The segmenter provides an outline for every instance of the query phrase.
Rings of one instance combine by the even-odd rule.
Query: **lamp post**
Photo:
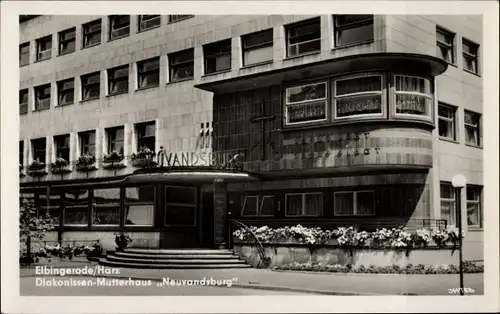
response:
[[[464,295],[463,274],[463,252],[462,229],[462,221],[461,198],[461,192],[462,188],[466,186],[466,180],[465,176],[459,174],[452,177],[452,184],[455,189],[455,194],[456,214],[459,232],[459,263],[460,285],[460,295]]]

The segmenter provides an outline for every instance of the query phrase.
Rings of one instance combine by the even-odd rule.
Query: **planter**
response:
[[[28,169],[28,174],[33,177],[39,177],[47,175],[45,168],[37,170]]]
[[[72,170],[68,168],[68,166],[64,167],[53,167],[51,171],[52,173],[57,174],[61,174],[70,173],[71,171]]]
[[[91,163],[93,164],[77,164],[76,166],[76,170],[80,172],[88,172],[97,170],[97,166],[96,168],[95,163]]]
[[[125,166],[127,165],[123,164],[122,160],[118,161],[104,161],[103,164],[103,168],[106,169],[119,169],[127,167]]]
[[[132,160],[132,164],[134,167],[143,168],[154,168],[157,166],[157,162],[153,161],[152,159],[144,158],[137,158]]]

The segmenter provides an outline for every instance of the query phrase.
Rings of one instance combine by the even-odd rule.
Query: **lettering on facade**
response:
[[[211,153],[203,152],[199,153],[189,152],[183,152],[179,153],[175,152],[169,152],[161,146],[157,156],[159,167],[207,167],[221,169],[241,169],[241,162],[242,154],[220,153]]]

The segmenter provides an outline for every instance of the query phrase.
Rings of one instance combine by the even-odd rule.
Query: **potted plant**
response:
[[[111,153],[103,155],[103,163],[104,163],[103,167],[106,168],[121,168],[126,166],[122,164],[123,159],[124,161],[124,156],[122,151],[119,152],[113,151]]]
[[[149,167],[154,167],[158,164],[154,161],[155,153],[155,152],[146,147],[143,147],[139,152],[135,153],[133,153],[131,157],[132,161],[134,167],[142,167],[140,168]]]
[[[55,161],[52,165],[52,172],[55,173],[64,173],[69,172],[72,170],[68,169],[69,163],[67,160],[61,157],[57,157]]]
[[[121,233],[117,233],[119,234],[115,234],[115,242],[117,246],[116,249],[118,251],[123,251],[129,244],[133,242],[133,241],[127,234]]]
[[[39,176],[47,174],[45,170],[46,164],[36,159],[28,166],[28,171],[30,175],[35,176]]]
[[[93,155],[89,154],[82,154],[78,159],[76,164],[78,172],[79,171],[89,171],[96,170],[95,165],[96,159]]]

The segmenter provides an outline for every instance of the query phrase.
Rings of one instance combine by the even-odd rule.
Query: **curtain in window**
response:
[[[353,193],[349,192],[347,193],[337,193],[335,194],[334,205],[334,211],[335,215],[351,215],[355,212],[354,211]]]
[[[286,195],[286,215],[291,216],[297,216],[302,214],[302,194],[292,194],[290,195]]]
[[[305,206],[304,213],[305,215],[318,216],[322,214],[323,200],[322,194],[306,194],[305,197]]]

